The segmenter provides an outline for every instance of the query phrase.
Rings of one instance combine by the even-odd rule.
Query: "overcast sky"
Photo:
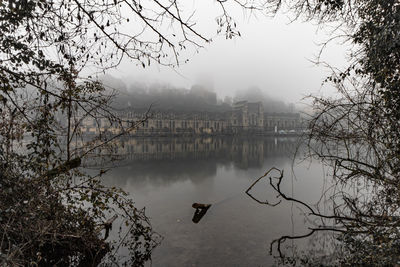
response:
[[[128,84],[134,81],[155,82],[165,82],[173,86],[190,88],[193,84],[205,81],[213,83],[215,91],[221,99],[226,95],[233,96],[237,90],[245,89],[251,86],[259,86],[265,94],[289,102],[298,103],[303,96],[312,93],[332,94],[332,88],[321,88],[321,83],[328,73],[322,66],[315,66],[311,61],[319,51],[318,44],[330,37],[326,29],[321,29],[309,22],[296,21],[291,23],[287,15],[279,14],[273,18],[260,16],[248,18],[237,13],[237,19],[242,37],[238,37],[233,40],[227,40],[222,36],[215,39],[197,54],[190,56],[191,61],[174,69],[153,64],[145,69],[127,60],[123,62],[117,69],[112,71],[112,75],[123,79]],[[215,33],[217,27],[214,18],[218,13],[204,12],[209,7],[205,4],[198,8],[198,31],[210,34]],[[335,66],[342,67],[345,63],[345,52],[343,45],[332,43],[324,52],[323,59]]]

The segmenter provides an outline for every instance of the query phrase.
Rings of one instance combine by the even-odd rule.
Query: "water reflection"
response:
[[[153,179],[145,183],[150,183],[164,185],[174,181],[183,180],[200,181],[209,177],[214,177],[217,172],[217,166],[223,166],[227,167],[231,166],[236,169],[246,170],[250,168],[261,169],[265,161],[273,160],[275,164],[281,164],[278,159],[287,163],[297,146],[298,142],[297,138],[253,138],[211,137],[209,138],[133,138],[120,141],[115,151],[124,159],[117,163],[121,166],[113,171],[114,175],[114,182],[119,182],[122,186],[129,177],[135,177],[135,182],[151,177]]]
[[[106,182],[123,188],[131,194],[139,207],[145,207],[155,230],[164,236],[163,243],[154,251],[152,266],[268,266],[273,263],[273,259],[268,253],[270,242],[281,235],[305,231],[303,219],[290,203],[283,203],[277,208],[266,207],[255,202],[245,195],[244,191],[250,186],[251,182],[273,166],[286,170],[287,179],[283,180],[282,187],[286,192],[300,196],[312,202],[319,200],[322,171],[318,163],[311,163],[296,165],[295,169],[298,179],[291,175],[292,156],[298,142],[296,138],[268,138],[264,137],[250,138],[215,137],[211,138],[151,138],[127,139],[121,142],[117,152],[125,157],[123,164],[109,173]],[[212,203],[207,213],[197,224],[192,223],[193,215],[192,203]],[[277,195],[264,184],[254,190],[254,194],[266,198],[273,198]]]
[[[257,166],[261,165],[264,157],[286,155],[294,149],[297,143],[297,138],[272,138],[254,137],[250,138],[242,137],[211,137],[207,138],[132,138],[120,141],[117,151],[120,154],[126,155],[125,159],[134,160],[157,160],[170,159],[174,160],[184,158],[197,160],[202,159],[210,159],[215,158],[221,161],[230,161],[239,162],[238,167],[242,168],[246,168],[254,164]]]

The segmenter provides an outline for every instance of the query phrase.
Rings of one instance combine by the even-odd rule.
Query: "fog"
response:
[[[187,63],[174,68],[165,67],[155,64],[145,68],[129,60],[123,60],[118,68],[109,72],[113,76],[124,81],[128,89],[138,84],[143,84],[148,87],[158,84],[168,88],[190,88],[198,83],[217,93],[217,98],[223,99],[227,96],[231,97],[240,96],[249,88],[258,88],[265,97],[290,104],[294,102],[297,106],[303,97],[311,94],[320,94],[331,95],[335,91],[329,86],[321,86],[330,71],[322,66],[317,66],[312,62],[319,53],[323,42],[330,38],[329,28],[322,29],[310,22],[295,21],[291,23],[290,14],[278,14],[274,17],[242,15],[239,10],[235,12],[241,36],[227,41],[224,36],[215,36],[216,26],[214,18],[218,13],[203,11],[211,4],[205,3],[196,7],[198,16],[197,30],[214,36],[212,42],[198,52],[193,54],[189,50],[185,56],[191,60]],[[346,62],[344,44],[332,42],[324,49],[320,60],[339,68],[343,67]]]
[[[114,101],[114,107],[121,109],[127,108],[140,109],[149,109],[151,106],[152,111],[169,110],[185,112],[192,111],[224,112],[232,110],[232,104],[238,101],[245,100],[252,102],[262,102],[264,107],[264,112],[292,112],[296,111],[294,103],[286,103],[268,95],[260,88],[255,86],[236,91],[233,97],[227,96],[220,98],[214,91],[212,85],[206,83],[193,85],[189,88],[177,87],[164,83],[149,83],[137,82],[130,84],[126,84],[122,78],[117,78],[110,75],[105,75],[100,78],[107,88],[117,90],[119,93]]]

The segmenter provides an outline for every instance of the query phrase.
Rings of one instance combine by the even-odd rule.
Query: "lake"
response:
[[[108,173],[106,184],[122,187],[133,197],[138,208],[145,207],[154,230],[163,236],[162,243],[154,250],[151,266],[269,266],[275,263],[276,249],[271,256],[269,250],[271,241],[283,235],[292,235],[308,233],[304,215],[294,204],[283,201],[275,208],[258,203],[245,194],[246,189],[259,177],[273,166],[284,170],[284,178],[281,189],[289,196],[294,196],[310,203],[316,203],[320,198],[322,190],[326,187],[324,169],[319,162],[293,160],[293,154],[299,143],[297,137],[232,137],[166,138],[138,138],[125,140],[122,145],[125,154],[124,159],[119,165]],[[267,180],[263,180],[251,191],[262,200],[277,201],[277,193],[272,190]],[[191,205],[195,203],[213,204],[197,224],[192,221],[195,210]],[[284,244],[290,246],[284,251],[289,254],[296,252],[295,242],[288,241]],[[316,246],[314,240],[302,240],[296,247]]]

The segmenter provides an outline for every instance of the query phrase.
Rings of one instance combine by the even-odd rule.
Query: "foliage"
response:
[[[142,122],[121,121],[109,104],[114,94],[89,74],[84,77],[82,73],[93,73],[117,66],[125,56],[144,67],[152,62],[173,66],[188,60],[181,58],[180,51],[191,48],[197,50],[211,40],[197,32],[192,14],[181,11],[184,1],[70,0],[6,0],[0,2],[0,193],[0,260],[2,265],[22,266],[31,265],[84,266],[115,262],[142,266],[150,257],[152,249],[157,245],[159,238],[153,231],[143,210],[138,210],[129,196],[120,189],[102,186],[101,177],[107,170],[102,169],[97,173],[88,173],[82,168],[87,160],[96,155],[100,150],[113,149],[112,141]],[[216,1],[223,13],[217,20],[219,29],[229,38],[239,34],[226,8],[229,1]],[[80,127],[87,118],[94,119],[99,134],[95,136],[82,136]],[[109,239],[109,232],[114,220],[119,224],[119,238]],[[257,11],[259,3],[233,2],[243,8]],[[118,132],[110,133],[101,128],[104,122],[119,128]],[[125,247],[129,252],[129,257],[118,259],[118,249]]]
[[[331,188],[323,193],[327,199],[330,213],[320,212],[319,205],[313,206],[286,195],[280,188],[282,176],[270,177],[270,184],[279,194],[280,198],[294,202],[305,210],[314,224],[309,233],[302,236],[285,236],[273,241],[282,257],[280,247],[285,240],[303,238],[321,231],[334,231],[341,242],[339,265],[396,265],[399,261],[399,232],[400,218],[399,214],[400,200],[400,115],[400,2],[395,0],[363,0],[359,1],[333,0],[299,0],[295,1],[270,1],[280,8],[284,3],[293,11],[297,18],[316,21],[323,26],[334,26],[331,41],[339,38],[352,45],[349,51],[350,60],[348,68],[341,70],[332,68],[332,75],[326,79],[338,89],[337,97],[324,97],[312,96],[314,109],[309,126],[309,133],[306,137],[308,148],[307,157],[316,158],[331,167]],[[309,260],[302,258],[312,265]]]

